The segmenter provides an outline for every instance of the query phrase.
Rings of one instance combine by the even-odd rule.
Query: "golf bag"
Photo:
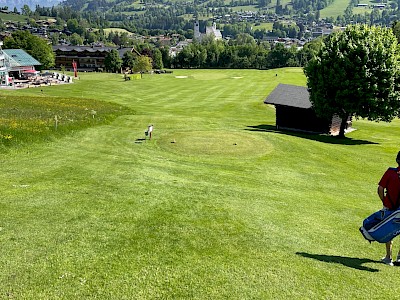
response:
[[[373,214],[366,218],[363,222],[363,226],[359,229],[365,239],[371,242],[376,241],[380,243],[385,243],[391,241],[395,237],[400,234],[400,209],[394,211],[388,210],[381,210]]]

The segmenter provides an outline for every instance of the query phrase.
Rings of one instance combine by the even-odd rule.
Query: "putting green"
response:
[[[261,156],[270,153],[273,147],[270,143],[261,137],[240,132],[218,131],[196,131],[192,132],[177,132],[161,137],[159,141],[159,146],[169,151],[181,154],[200,156],[214,156],[233,157],[231,158],[240,157],[247,158]]]

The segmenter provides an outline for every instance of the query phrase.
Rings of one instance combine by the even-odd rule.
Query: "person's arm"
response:
[[[384,197],[384,188],[382,186],[378,185],[378,189],[377,192],[379,196],[379,197],[383,203]]]

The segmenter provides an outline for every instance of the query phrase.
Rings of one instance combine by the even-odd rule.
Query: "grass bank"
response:
[[[21,146],[39,141],[43,141],[50,140],[55,137],[68,134],[72,131],[81,130],[95,125],[106,124],[112,121],[120,115],[132,113],[130,110],[118,104],[101,101],[86,99],[67,98],[40,96],[32,96],[24,97],[12,94],[5,96],[0,96],[0,150],[5,150],[10,147]]]

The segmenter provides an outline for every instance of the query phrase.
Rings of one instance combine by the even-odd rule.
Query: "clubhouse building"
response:
[[[1,49],[2,42],[0,42],[0,86],[8,86],[13,84],[15,79],[19,79],[21,78],[39,73],[39,72],[35,70],[35,66],[39,66],[42,64],[39,62],[30,55],[21,49]]]

